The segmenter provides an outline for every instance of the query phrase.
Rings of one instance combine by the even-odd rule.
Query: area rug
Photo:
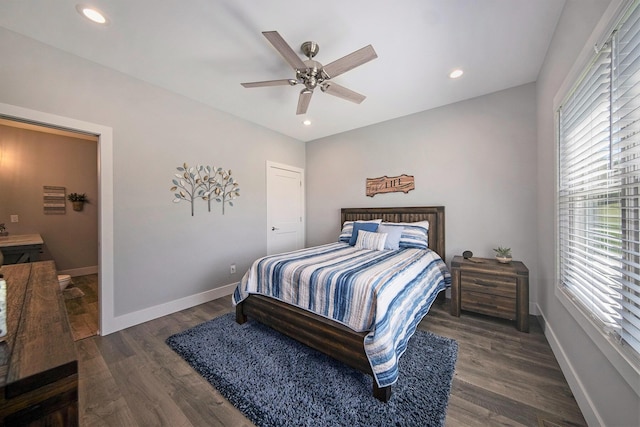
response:
[[[237,324],[232,312],[167,338],[166,343],[184,359],[250,420],[259,426],[443,426],[457,355],[457,341],[418,330],[411,339],[407,349],[400,361],[400,378],[392,388],[392,396],[389,402],[383,403],[372,397],[372,378],[289,338],[255,321],[250,321],[242,325]]]

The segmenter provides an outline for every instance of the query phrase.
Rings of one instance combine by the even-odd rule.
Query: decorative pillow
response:
[[[338,241],[341,242],[349,243],[352,235],[354,221],[345,221],[340,235]],[[380,224],[382,221],[382,219],[375,219],[377,220],[363,221],[356,221],[359,222],[368,222]]]
[[[385,233],[371,232],[360,230],[354,247],[357,249],[364,249],[375,250],[379,251],[385,249],[385,242],[387,238],[387,234]]]
[[[376,231],[379,225],[378,223],[370,222],[356,222],[353,226],[353,231],[351,237],[349,241],[349,245],[354,246],[357,240],[358,234],[360,230],[372,232]]]
[[[399,243],[399,248],[409,248],[428,249],[428,233],[429,225],[428,221],[419,221],[421,222],[405,223],[384,223],[385,225],[394,226],[402,226],[403,228],[402,234]]]
[[[385,223],[378,226],[377,233],[386,233],[387,235],[385,244],[384,249],[388,249],[395,250],[399,249],[399,244],[404,227],[397,225],[388,225]]]

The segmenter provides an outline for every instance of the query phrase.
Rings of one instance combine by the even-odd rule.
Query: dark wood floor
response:
[[[82,426],[248,426],[252,424],[163,342],[168,336],[210,319],[231,311],[230,297],[226,297],[103,337],[96,336],[76,342],[80,363],[80,416]],[[456,318],[448,315],[448,304],[434,306],[419,328],[456,339],[459,345],[459,353],[447,415],[447,426],[487,426],[491,425],[530,426],[581,426],[586,425],[540,327],[534,320],[529,334],[519,333],[511,323],[469,314]]]
[[[516,330],[513,322],[463,312],[460,318],[449,315],[449,301],[443,305],[435,305],[418,327],[457,340],[459,347],[458,359],[447,414],[447,426],[463,426],[516,425],[548,427],[555,426],[587,426],[537,320],[532,316],[530,320],[530,333],[523,333]]]

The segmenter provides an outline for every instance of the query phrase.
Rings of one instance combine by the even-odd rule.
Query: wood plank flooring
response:
[[[455,339],[459,345],[457,364],[447,414],[447,426],[478,426],[501,425],[546,426],[587,426],[536,318],[530,316],[530,333],[523,333],[516,330],[514,322],[463,312],[460,318],[449,315],[449,299],[446,304],[434,306],[418,328]]]
[[[65,304],[73,336],[75,341],[96,335],[99,328],[98,281],[97,273],[88,275],[72,277],[72,282],[63,293],[68,293],[73,287],[81,290],[84,295],[80,297],[71,299],[65,299]]]
[[[221,396],[215,389],[164,343],[166,337],[233,310],[229,296],[102,337],[97,336],[77,341],[80,377],[80,419],[83,426],[252,426],[250,422]],[[447,415],[446,426],[486,426],[495,425],[526,426],[582,426],[586,425],[538,323],[532,318],[531,334],[517,332],[512,323],[465,313],[459,318],[449,316],[448,303],[435,305],[419,328],[456,339],[459,345],[459,353]]]

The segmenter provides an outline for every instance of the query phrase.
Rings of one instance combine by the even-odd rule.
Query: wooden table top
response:
[[[45,383],[53,381],[77,371],[77,360],[75,346],[67,319],[63,298],[57,280],[56,267],[53,261],[5,265],[0,270],[7,282],[7,334],[5,342],[0,344],[0,392],[5,398],[18,395],[42,385],[36,380],[46,377]],[[0,413],[2,409],[3,400],[0,396]]]
[[[5,247],[27,246],[34,245],[43,245],[44,243],[42,237],[38,234],[24,234],[22,235],[18,235],[0,236],[0,248]]]

